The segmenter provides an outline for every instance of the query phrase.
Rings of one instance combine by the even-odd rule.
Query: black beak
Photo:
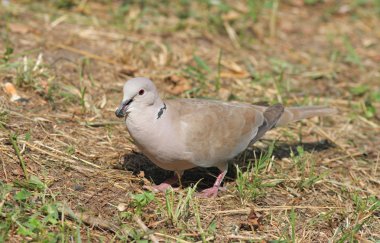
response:
[[[115,112],[115,114],[118,118],[122,118],[125,117],[127,108],[130,103],[132,103],[133,99],[129,99],[131,100],[127,100],[121,103]]]

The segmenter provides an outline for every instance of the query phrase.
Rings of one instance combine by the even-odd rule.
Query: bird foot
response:
[[[156,192],[164,192],[169,189],[172,188],[172,185],[168,183],[162,182],[164,183],[162,183],[158,185],[154,185],[153,187],[153,191]]]
[[[169,189],[172,188],[174,190],[179,188],[173,188],[173,186],[178,184],[179,180],[179,178],[176,174],[175,176],[169,178],[165,180],[165,181],[158,185],[154,185],[153,188],[153,192],[164,192]]]
[[[203,190],[199,193],[197,195],[198,197],[203,198],[212,198],[216,197],[219,190],[219,187],[218,186],[214,186]]]

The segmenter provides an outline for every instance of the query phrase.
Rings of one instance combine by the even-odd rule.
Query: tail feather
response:
[[[308,107],[293,107],[285,108],[284,112],[281,117],[276,124],[276,126],[280,126],[303,119],[318,116],[327,116],[336,114],[338,112],[337,109],[323,106],[310,106]]]

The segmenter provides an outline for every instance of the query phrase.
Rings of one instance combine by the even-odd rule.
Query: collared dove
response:
[[[183,171],[195,167],[218,167],[221,172],[218,176],[213,187],[203,190],[200,196],[209,197],[216,196],[222,181],[227,171],[227,162],[236,156],[259,139],[269,130],[276,126],[284,125],[290,122],[315,116],[331,115],[336,113],[336,109],[318,106],[284,108],[280,103],[269,107],[238,103],[231,103],[219,101],[199,99],[173,99],[165,100],[161,99],[153,82],[147,78],[137,77],[126,82],[123,89],[123,100],[115,113],[118,118],[124,117],[127,128],[136,145],[150,160],[163,169],[175,171],[177,175],[156,186],[154,190],[163,191],[179,181]]]

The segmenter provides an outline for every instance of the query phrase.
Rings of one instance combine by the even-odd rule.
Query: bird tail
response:
[[[336,114],[339,111],[336,109],[323,106],[311,106],[307,107],[293,107],[285,108],[284,112],[276,124],[276,126],[280,126],[303,119],[318,116],[327,116]]]

